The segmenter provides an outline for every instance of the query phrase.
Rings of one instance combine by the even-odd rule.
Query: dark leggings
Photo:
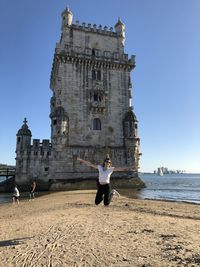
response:
[[[110,184],[100,185],[102,184],[97,183],[97,187],[98,187],[95,200],[95,204],[97,205],[101,203],[103,199],[104,202],[104,205],[107,206],[110,204],[112,197],[111,191],[111,187]]]
[[[30,192],[30,198],[34,198],[34,193],[36,192]]]

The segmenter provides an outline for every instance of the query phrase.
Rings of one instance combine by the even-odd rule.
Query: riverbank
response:
[[[200,205],[171,202],[135,199],[131,199],[123,196],[119,198],[115,197],[109,207],[105,207],[101,204],[95,207],[94,203],[95,191],[66,191],[45,195],[35,199],[35,201],[22,200],[19,205],[8,203],[0,205],[0,261],[3,266],[67,266],[96,266],[136,267],[195,266],[200,266],[200,248],[199,244],[200,224]]]

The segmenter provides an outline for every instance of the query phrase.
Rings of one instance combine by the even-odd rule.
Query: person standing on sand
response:
[[[115,171],[129,171],[134,169],[133,166],[125,167],[111,167],[112,165],[112,163],[108,155],[107,155],[102,165],[97,165],[93,164],[90,162],[82,159],[78,157],[77,160],[85,164],[90,167],[97,169],[98,169],[99,173],[97,184],[97,191],[95,199],[95,204],[97,205],[104,201],[104,205],[107,206],[109,205],[112,199],[113,195],[115,195],[119,196],[119,194],[115,189],[111,190],[110,180],[111,174]]]
[[[13,203],[14,205],[16,201],[19,205],[19,195],[20,197],[19,191],[17,187],[17,185],[15,185],[12,199],[13,199]]]
[[[34,180],[31,184],[30,191],[30,201],[31,199],[34,200],[35,196],[34,195],[36,186],[36,182]]]

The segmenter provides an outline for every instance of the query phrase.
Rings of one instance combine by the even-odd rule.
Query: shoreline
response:
[[[143,197],[139,196],[139,192],[142,190],[136,189],[118,189],[120,190],[116,190],[121,194],[119,195],[132,199],[156,201],[164,202],[181,203],[192,205],[196,205],[199,206],[200,204],[200,202],[189,201],[185,200],[180,200],[164,199]],[[96,191],[91,189],[89,190],[74,190],[52,191],[43,191],[37,192],[36,190],[35,196],[36,194],[36,198],[39,198],[46,195],[62,192],[67,192],[86,191]],[[0,193],[0,205],[12,203],[12,193]],[[22,201],[29,200],[29,192],[21,192],[19,200]],[[1,195],[6,195],[6,199],[8,199],[8,201],[1,202]],[[128,192],[129,190],[131,194],[125,193],[123,192],[127,190]]]

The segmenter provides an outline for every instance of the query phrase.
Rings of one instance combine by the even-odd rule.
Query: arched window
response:
[[[92,80],[96,80],[96,71],[94,70],[92,70]]]
[[[98,94],[96,92],[94,95],[94,101],[98,101]]]
[[[101,71],[99,69],[97,72],[97,80],[100,81],[101,79]]]
[[[92,70],[92,80],[100,81],[101,79],[101,71],[99,70]]]
[[[96,102],[101,102],[103,99],[101,94],[100,93],[96,93],[96,91],[93,96],[93,100]]]
[[[101,120],[99,118],[95,118],[93,121],[93,130],[101,130]]]

